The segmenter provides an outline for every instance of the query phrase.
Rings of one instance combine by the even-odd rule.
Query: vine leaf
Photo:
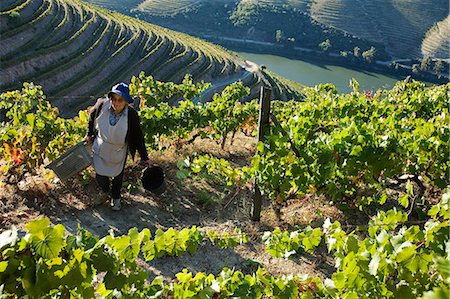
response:
[[[64,227],[60,224],[53,227],[49,227],[50,222],[47,218],[43,218],[29,223],[24,227],[30,232],[30,238],[31,246],[34,251],[37,255],[46,259],[50,259],[58,257],[60,252],[65,245],[65,242],[63,238],[64,234]]]

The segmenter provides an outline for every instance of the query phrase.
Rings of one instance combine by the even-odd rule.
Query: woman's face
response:
[[[110,98],[113,109],[118,113],[119,113],[124,109],[127,104],[127,101],[121,96],[117,94],[112,94],[112,96]]]

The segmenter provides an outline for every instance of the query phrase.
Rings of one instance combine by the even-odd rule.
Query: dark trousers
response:
[[[113,199],[117,199],[120,198],[120,192],[121,190],[124,173],[124,169],[123,168],[122,172],[111,180],[110,179],[109,177],[96,174],[96,179],[98,184],[105,193],[109,193],[111,187],[111,195]]]

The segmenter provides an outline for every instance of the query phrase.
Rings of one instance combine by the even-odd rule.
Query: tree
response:
[[[444,66],[442,62],[442,60],[436,60],[435,64],[434,65],[433,69],[436,74],[436,75],[440,76],[443,70],[444,70]]]
[[[362,57],[368,62],[371,63],[373,60],[375,56],[376,52],[376,48],[372,46],[371,47],[369,50],[365,51],[362,53]]]
[[[281,43],[284,39],[284,34],[282,30],[276,30],[275,37],[277,43]]]
[[[432,61],[431,62],[431,58],[428,56],[424,56],[421,61],[420,66],[420,70],[422,71],[426,71],[430,70]]]
[[[353,51],[353,55],[356,57],[359,57],[360,55],[360,51],[361,49],[357,46],[355,46]]]
[[[13,11],[9,13],[9,17],[12,23],[14,24],[18,24],[20,21],[20,17],[21,19],[20,13],[16,11]]]
[[[326,40],[320,43],[319,46],[319,47],[322,51],[327,52],[331,47],[331,43],[329,39],[326,39]]]

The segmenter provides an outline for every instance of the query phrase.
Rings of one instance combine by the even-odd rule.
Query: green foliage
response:
[[[360,93],[358,83],[352,79],[353,93],[340,95],[332,84],[324,84],[307,90],[305,101],[301,103],[291,102],[283,103],[273,102],[273,112],[276,116],[289,136],[284,136],[277,127],[271,126],[267,133],[264,143],[259,143],[250,167],[234,170],[227,161],[221,161],[211,157],[196,157],[188,167],[194,172],[208,171],[223,175],[229,183],[243,183],[256,178],[260,187],[271,199],[282,202],[295,192],[302,194],[313,191],[330,196],[333,199],[351,198],[362,207],[373,202],[384,203],[391,196],[386,192],[390,181],[407,174],[439,188],[444,188],[450,163],[448,159],[448,144],[450,133],[448,126],[450,116],[447,109],[450,84],[427,88],[420,82],[406,83],[400,82],[390,91],[377,91],[374,96]],[[412,182],[407,182],[404,196],[395,198],[406,208],[415,199]],[[292,139],[299,155],[294,154],[290,140]]]
[[[135,228],[130,229],[127,235],[117,237],[111,234],[99,240],[87,231],[79,227],[77,235],[67,236],[62,225],[51,226],[49,219],[43,218],[29,223],[24,227],[28,233],[20,239],[16,228],[3,232],[0,236],[0,277],[2,293],[8,296],[16,296],[21,297],[27,295],[34,298],[50,296],[56,297],[91,298],[97,293],[104,297],[110,298],[114,294],[121,294],[127,298],[143,298],[151,292],[160,292],[163,288],[161,281],[156,278],[149,287],[145,282],[148,276],[147,272],[136,264],[136,260],[141,252],[147,261],[167,255],[179,256],[185,252],[194,253],[206,238],[220,248],[231,247],[247,242],[246,237],[239,229],[231,233],[204,232],[195,227],[178,231],[172,228],[165,231],[157,230],[153,239],[149,229],[144,229],[140,232]],[[177,294],[176,287],[167,285],[164,292]],[[186,298],[182,296],[174,295],[178,298]],[[178,287],[182,288],[183,282]]]
[[[448,288],[449,284],[439,273],[438,264],[444,259],[448,260],[449,240],[448,231],[450,223],[448,217],[439,221],[429,220],[423,229],[416,225],[410,226],[405,225],[407,215],[391,210],[386,213],[381,213],[369,223],[368,235],[362,239],[353,233],[347,234],[343,232],[338,222],[331,224],[328,220],[324,225],[324,235],[329,250],[334,252],[337,270],[332,276],[337,294],[345,294],[354,293],[364,297],[389,298],[399,298],[405,296],[418,298],[426,291],[436,288]],[[361,228],[362,233],[366,230]]]
[[[130,229],[127,235],[119,236],[109,235],[100,239],[79,227],[77,235],[65,235],[63,225],[51,226],[48,219],[35,220],[26,225],[27,234],[20,238],[16,229],[5,231],[0,236],[0,277],[2,293],[9,297],[15,296],[44,297],[48,296],[82,298],[98,296],[109,298],[120,296],[127,298],[213,298],[346,298],[354,296],[362,298],[399,298],[403,296],[433,298],[446,295],[450,282],[450,242],[448,232],[450,225],[448,214],[430,220],[422,228],[416,225],[408,226],[406,214],[395,210],[381,212],[369,222],[368,229],[358,226],[356,231],[346,233],[338,222],[325,221],[323,228],[310,228],[289,232],[276,229],[272,232],[266,232],[263,237],[268,253],[276,257],[288,257],[294,254],[311,253],[324,241],[329,251],[334,254],[336,272],[324,283],[318,278],[303,276],[287,276],[273,277],[260,267],[255,273],[248,275],[225,268],[217,276],[200,272],[194,275],[186,270],[176,274],[177,281],[166,283],[159,278],[146,283],[147,273],[135,263],[140,253],[147,261],[167,255],[178,256],[186,251],[193,253],[208,239],[219,247],[233,247],[246,241],[246,237],[239,229],[231,233],[204,232],[195,227],[178,230],[171,228],[165,231],[157,230],[153,236],[147,228],[139,232],[136,228]],[[438,205],[446,205],[447,195]]]
[[[362,50],[358,47],[356,45],[353,50],[353,54],[355,57],[359,57],[360,55],[360,50]]]
[[[215,94],[212,101],[206,104],[206,108],[209,116],[209,126],[215,131],[216,137],[222,136],[224,144],[227,135],[232,129],[238,127],[243,120],[241,116],[242,112],[242,109],[238,109],[242,107],[238,101],[250,93],[250,88],[243,86],[242,82],[237,82],[230,85],[225,88],[220,95]]]
[[[374,59],[376,55],[376,48],[372,46],[369,50],[367,50],[362,53],[362,57],[368,62],[371,63]]]
[[[441,74],[444,69],[444,65],[442,61],[443,60],[436,60],[433,67],[433,70],[438,76],[441,75]]]
[[[210,84],[200,83],[194,84],[188,75],[181,84],[165,83],[154,81],[151,76],[147,77],[141,72],[139,78],[133,77],[130,89],[133,96],[140,96],[142,107],[140,114],[143,130],[147,132],[146,137],[147,145],[153,148],[157,148],[160,138],[164,137],[179,140],[187,137],[195,130],[201,130],[200,134],[201,138],[225,139],[230,131],[240,126],[244,129],[253,129],[255,125],[257,112],[257,105],[255,101],[244,105],[237,101],[249,93],[249,89],[239,82],[226,87],[220,95],[215,95],[212,102],[205,104],[194,102]],[[80,111],[79,116],[72,119],[63,119],[58,116],[58,110],[50,105],[46,99],[40,86],[36,86],[31,83],[24,83],[23,89],[7,92],[1,94],[0,108],[6,109],[6,120],[0,130],[0,142],[4,145],[0,150],[0,171],[6,174],[18,173],[22,174],[26,172],[33,173],[42,165],[56,158],[68,148],[83,138],[87,129],[88,111]],[[170,99],[180,97],[185,100],[180,100],[177,107],[171,106],[166,102]]]
[[[199,246],[203,244],[204,239],[208,237],[213,246],[217,240],[219,249],[228,247],[233,248],[239,244],[247,243],[247,238],[241,231],[236,230],[232,236],[229,233],[225,232],[221,234],[216,232],[210,231],[205,233],[200,231],[194,226],[189,229],[185,228],[180,231],[175,230],[171,228],[164,232],[164,231],[158,229],[155,233],[154,239],[149,241],[143,246],[142,251],[146,260],[149,261],[155,258],[161,257],[165,255],[178,256],[187,251],[192,254],[196,251]]]
[[[195,130],[200,130],[199,134],[202,138],[225,139],[227,134],[233,129],[242,124],[251,116],[255,119],[257,109],[255,103],[248,105],[239,104],[238,100],[249,94],[249,89],[240,82],[227,86],[221,94],[214,95],[213,100],[205,104],[196,103],[201,94],[210,84],[199,83],[195,85],[190,77],[186,77],[182,84],[165,83],[156,81],[150,76],[146,77],[142,72],[139,78],[133,77],[130,86],[130,92],[135,96],[140,96],[142,103],[140,114],[143,130],[148,133],[146,141],[152,148],[156,148],[160,138],[173,138],[179,140],[186,138]],[[173,97],[182,98],[176,107],[170,106],[167,102]]]
[[[304,251],[309,252],[313,252],[315,248],[319,245],[322,239],[322,233],[319,227],[312,230],[311,226],[301,231],[294,231],[292,232],[282,231],[278,228],[271,232],[265,232],[262,239],[267,245],[266,250],[269,254],[275,257],[281,257],[288,258],[290,255]]]
[[[326,41],[321,42],[318,46],[321,50],[325,52],[329,51],[332,46],[330,40],[328,39],[324,40]]]
[[[289,232],[276,229],[272,232],[266,232],[263,239],[266,244],[266,251],[274,257],[288,257],[294,254],[300,254],[306,251],[312,252],[321,241],[322,236],[329,251],[334,254],[336,270],[326,288],[327,297],[338,298],[404,298],[405,296],[413,298],[440,298],[448,294],[450,283],[450,237],[448,233],[450,226],[448,210],[448,191],[436,206],[446,210],[437,218],[430,218],[423,227],[407,224],[407,214],[394,209],[386,212],[381,211],[365,226],[356,227],[355,231],[346,234],[338,221],[332,223],[328,218],[325,222],[322,229],[318,228],[313,229],[309,227],[303,230]],[[430,216],[434,217],[437,213],[429,211]]]
[[[178,166],[179,169],[177,173],[177,176],[182,179],[187,178],[190,174],[204,172],[215,175],[218,175],[226,179],[226,184],[230,186],[234,184],[242,184],[246,181],[251,178],[251,173],[249,168],[237,169],[232,166],[229,161],[222,158],[217,158],[210,155],[200,155],[189,158],[187,158],[183,161],[179,161]]]
[[[240,1],[233,12],[229,18],[235,27],[239,27],[251,25],[254,25],[259,18],[261,18],[261,7],[262,5],[256,2],[244,2]]]
[[[17,11],[11,11],[8,15],[9,19],[15,24],[18,24],[20,21],[21,17],[19,12]]]
[[[426,72],[424,71],[429,71],[431,67],[432,61],[430,57],[428,56],[424,56],[421,61],[419,66],[420,70]]]
[[[0,166],[0,171],[4,173],[22,173],[27,172],[34,173],[39,166],[50,159],[54,159],[66,149],[80,140],[84,134],[87,127],[87,112],[80,112],[78,117],[68,120],[58,117],[58,109],[51,106],[49,102],[45,100],[45,96],[40,86],[36,86],[31,83],[24,83],[22,90],[16,90],[3,93],[0,96],[0,108],[6,109],[6,120],[0,129],[0,142],[4,145],[0,149],[0,158],[3,162]]]
[[[437,219],[441,217],[445,219],[446,219],[450,218],[450,188],[448,187],[447,187],[442,197],[441,201],[437,204],[431,207],[432,208],[428,211],[428,215],[432,218]]]
[[[281,43],[284,39],[284,37],[285,39],[284,34],[282,30],[276,30],[275,37],[275,39],[277,43]]]
[[[132,76],[130,87],[130,94],[134,97],[139,97],[141,100],[141,105],[145,107],[153,107],[163,102],[166,102],[174,97],[184,99],[182,100],[191,101],[195,98],[200,96],[201,92],[210,87],[210,83],[205,83],[203,82],[194,84],[190,75],[186,75],[181,84],[176,84],[172,82],[165,82],[155,81],[152,76],[146,76],[144,72],[141,72],[138,77]]]
[[[292,276],[275,278],[261,269],[249,276],[226,268],[216,276],[203,273],[194,275],[186,270],[176,275],[177,282],[164,283],[160,278],[147,282],[147,273],[135,263],[139,254],[148,261],[165,256],[178,256],[187,251],[192,254],[207,241],[220,248],[231,247],[247,242],[247,237],[239,229],[232,232],[205,232],[197,228],[158,230],[153,235],[146,229],[139,232],[135,227],[123,236],[108,235],[100,240],[79,227],[77,235],[67,236],[62,225],[51,226],[49,220],[42,219],[26,224],[27,235],[19,237],[16,228],[0,234],[0,291],[7,296],[90,298],[94,297],[155,298],[358,298],[438,298],[447,296],[450,283],[449,190],[447,184],[449,127],[448,100],[450,84],[427,88],[421,83],[398,83],[391,91],[377,91],[373,97],[360,92],[358,83],[352,80],[353,93],[340,95],[332,84],[324,84],[307,90],[304,102],[273,102],[273,112],[289,136],[284,136],[277,127],[271,126],[267,132],[266,142],[257,144],[257,153],[248,167],[234,168],[229,161],[206,155],[190,157],[178,163],[180,177],[202,172],[223,176],[228,184],[243,184],[256,178],[261,189],[272,199],[282,203],[294,193],[318,192],[335,199],[354,198],[361,206],[375,202],[382,204],[389,198],[397,201],[406,209],[416,195],[412,181],[406,181],[404,193],[394,197],[388,190],[388,184],[403,175],[408,174],[436,188],[446,189],[438,203],[425,210],[427,219],[423,225],[408,225],[408,213],[399,209],[378,212],[367,224],[348,233],[339,222],[325,221],[323,228],[310,228],[289,232],[278,229],[264,234],[263,239],[268,253],[276,257],[288,258],[294,254],[311,253],[322,244],[334,255],[336,272],[322,284],[321,279]],[[130,85],[134,94],[143,96],[144,106],[140,113],[147,135],[150,146],[156,146],[159,137],[185,137],[194,130],[205,130],[203,137],[219,139],[238,126],[255,125],[257,102],[237,103],[248,91],[239,83],[228,87],[209,104],[194,103],[195,98],[204,90],[205,85],[194,85],[188,77],[182,85],[162,84],[142,75]],[[26,83],[21,91],[6,92],[1,95],[0,108],[6,108],[7,118],[0,130],[4,147],[0,150],[3,172],[30,171],[80,138],[87,125],[87,113],[82,111],[77,119],[65,120],[58,117],[58,111],[46,101],[41,88]],[[176,108],[165,102],[174,95],[186,98]],[[295,156],[289,138],[293,140],[300,156]]]

